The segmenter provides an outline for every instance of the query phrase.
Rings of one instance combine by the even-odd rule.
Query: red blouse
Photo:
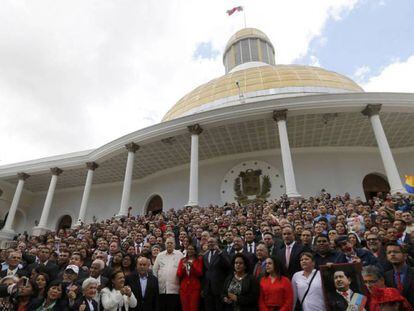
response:
[[[291,283],[288,278],[283,276],[279,279],[280,278],[275,278],[272,283],[270,276],[262,278],[260,282],[259,309],[261,311],[268,311],[272,310],[278,306],[280,311],[291,311],[293,307],[293,291]]]

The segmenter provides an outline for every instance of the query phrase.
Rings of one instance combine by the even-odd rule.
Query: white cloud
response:
[[[414,93],[414,84],[412,83],[412,79],[414,71],[414,54],[405,61],[398,61],[391,64],[383,69],[379,75],[370,78],[368,82],[364,85],[362,85],[365,91],[378,92],[409,92]]]
[[[310,66],[321,67],[319,59],[314,55],[312,55],[310,56],[310,60],[309,64]]]
[[[355,70],[355,71],[353,75],[354,79],[358,82],[361,82],[365,80],[370,71],[370,67],[366,65],[364,65],[359,67]]]
[[[307,53],[309,42],[315,37],[320,35],[324,25],[330,17],[337,18],[353,9],[356,0],[283,1],[283,3],[274,1],[209,1],[208,5],[197,1],[133,1],[37,0],[9,0],[3,2],[0,12],[0,139],[1,145],[0,164],[14,162],[97,147],[120,136],[158,122],[169,108],[181,97],[194,88],[224,73],[221,55],[213,59],[192,59],[198,42],[212,42],[212,48],[222,51],[229,37],[243,26],[243,13],[237,13],[230,17],[224,13],[235,4],[244,6],[247,19],[247,26],[259,28],[267,34],[275,45],[277,63],[288,63]]]

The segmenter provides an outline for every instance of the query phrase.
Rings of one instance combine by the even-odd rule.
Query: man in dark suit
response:
[[[386,250],[387,260],[393,265],[393,269],[385,273],[385,282],[386,286],[393,287],[399,290],[401,294],[405,297],[412,306],[414,306],[414,295],[412,294],[414,291],[414,270],[406,264],[407,255],[401,245],[394,243],[390,243],[386,245]]]
[[[98,281],[95,279],[91,277],[84,280],[82,284],[82,296],[77,299],[71,309],[72,310],[95,311],[99,310],[99,306],[97,301],[95,300],[98,288]]]
[[[344,271],[339,270],[334,272],[334,281],[335,291],[328,292],[328,303],[330,307],[330,310],[341,311],[347,311],[349,303],[356,304],[352,310],[362,310],[365,306],[367,300],[365,296],[359,293],[354,292],[350,289],[351,279]]]
[[[282,248],[276,251],[276,255],[283,264],[285,268],[288,278],[291,279],[293,274],[301,270],[300,261],[300,255],[303,251],[303,246],[299,243],[295,241],[295,237],[293,229],[291,226],[285,226],[282,230],[282,236],[284,244]]]
[[[229,253],[226,252],[229,258],[230,262],[233,260],[234,256],[238,253],[242,253],[246,256],[250,263],[250,267],[253,267],[257,260],[255,255],[252,254],[245,251],[244,247],[244,243],[241,237],[236,236],[236,237],[233,238],[233,245],[231,248]]]
[[[382,268],[382,272],[388,271],[392,269],[392,267],[391,263],[387,260],[386,256],[385,249],[382,244],[382,243],[378,237],[378,235],[373,233],[371,233],[366,236],[367,248],[377,259],[379,264]]]
[[[245,233],[245,245],[244,247],[245,251],[254,255],[256,252],[257,244],[255,240],[255,235],[253,231],[253,230],[248,229]]]
[[[208,240],[208,247],[209,249],[203,257],[203,265],[204,275],[202,283],[202,295],[204,298],[205,310],[212,311],[220,311],[224,310],[224,304],[221,297],[224,281],[228,274],[231,273],[231,265],[228,256],[218,248],[217,240],[211,236]]]
[[[137,259],[137,272],[134,272],[126,278],[126,284],[130,287],[138,302],[137,307],[130,310],[134,311],[159,311],[158,300],[159,290],[157,278],[150,272],[150,262],[148,258],[142,256]]]
[[[17,277],[28,276],[28,275],[27,271],[19,268],[19,264],[20,265],[22,260],[22,256],[20,252],[14,251],[13,251],[9,253],[7,259],[6,257],[6,262],[8,266],[8,268],[7,269],[0,272],[0,279],[6,276],[15,276]]]
[[[265,232],[263,235],[263,241],[264,243],[267,247],[268,248],[269,256],[274,256],[276,255],[277,251],[280,247],[279,243],[277,243],[275,242],[274,235],[270,232]]]
[[[98,291],[99,291],[106,286],[108,282],[108,278],[102,275],[105,265],[104,261],[100,259],[95,259],[92,263],[90,269],[90,277],[91,277],[97,280],[98,284]]]
[[[49,275],[50,280],[56,279],[57,276],[59,272],[59,268],[58,265],[48,259],[50,259],[51,250],[47,247],[43,245],[38,248],[38,257],[35,263],[28,265],[26,268],[27,273],[30,275],[33,269],[40,267]]]
[[[262,277],[264,275],[265,271],[265,266],[266,266],[265,262],[268,257],[269,257],[268,250],[268,249],[264,243],[260,243],[257,245],[256,252],[256,257],[257,261],[253,269],[253,275],[258,279]]]

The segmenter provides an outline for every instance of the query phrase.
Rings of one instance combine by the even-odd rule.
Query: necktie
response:
[[[287,269],[289,267],[289,263],[291,252],[291,245],[287,245],[286,248],[286,254],[285,252],[286,260],[286,265]]]
[[[341,292],[342,296],[347,300],[348,300],[348,293],[346,290],[345,292]]]
[[[214,251],[211,251],[209,252],[208,263],[212,262],[211,261],[212,256],[213,258],[214,252]]]
[[[404,292],[403,291],[403,285],[401,279],[401,274],[400,272],[396,272],[397,274],[397,288],[400,293]]]
[[[248,247],[248,251],[249,253],[253,253],[252,248],[252,244],[249,244]]]
[[[260,274],[262,269],[262,265],[259,261],[257,264],[256,274],[255,272],[255,277],[258,277]]]
[[[231,245],[230,244],[227,248],[227,252],[230,253],[231,249]]]

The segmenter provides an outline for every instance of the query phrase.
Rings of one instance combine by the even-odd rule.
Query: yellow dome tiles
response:
[[[198,87],[179,100],[167,113],[164,117],[163,121],[170,120],[178,117],[193,109],[217,100],[238,95],[239,91],[237,87],[236,82],[238,81],[242,92],[246,93],[270,89],[274,89],[292,87],[318,87],[335,89],[346,92],[363,92],[363,89],[350,79],[342,75],[318,67],[314,67],[297,65],[278,65],[274,66],[266,66],[256,67],[238,71],[224,75]]]

